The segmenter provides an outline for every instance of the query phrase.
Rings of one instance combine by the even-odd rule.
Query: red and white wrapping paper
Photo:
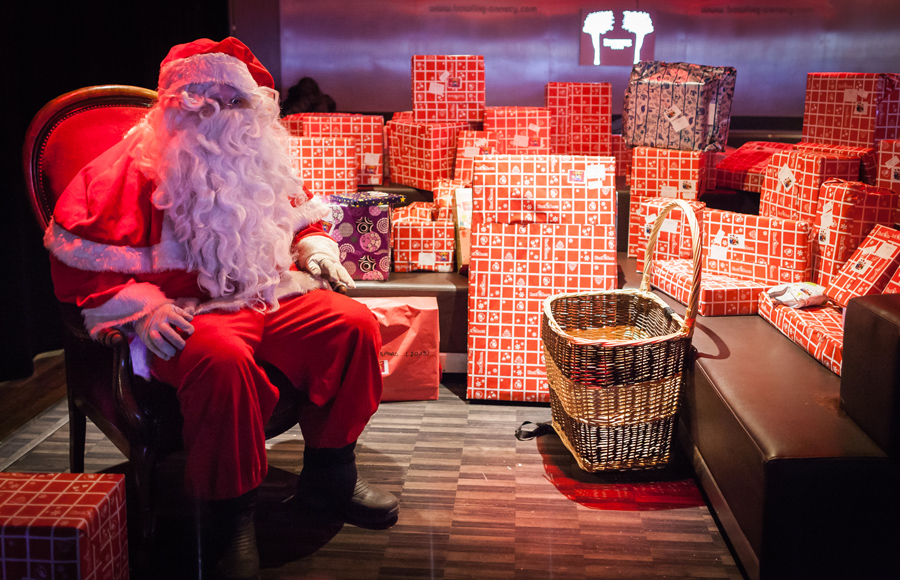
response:
[[[698,299],[698,311],[701,316],[726,316],[755,314],[758,308],[757,299],[759,293],[765,289],[766,285],[750,280],[719,274],[709,273],[704,270],[702,274]],[[675,259],[674,260],[654,261],[651,273],[650,284],[683,304],[687,304],[693,279],[692,260]]]
[[[479,223],[473,227],[469,279],[467,396],[471,399],[548,402],[549,396],[540,331],[540,319],[543,300],[554,293],[611,289],[617,286],[617,274],[614,225]]]
[[[333,138],[337,137],[355,139],[357,159],[357,185],[381,185],[384,178],[384,118],[380,115],[372,115],[341,113],[300,113],[283,117],[281,121],[293,136],[304,137]]]
[[[611,84],[607,83],[553,82],[545,84],[545,105],[550,111],[550,145],[552,154],[597,155],[607,156],[611,154]]]
[[[659,214],[672,200],[668,198],[631,196],[630,201],[627,256],[637,258],[637,271],[643,271],[647,243],[650,232]],[[674,207],[664,221],[658,235],[654,253],[654,260],[687,259],[692,258],[692,235],[680,207]],[[688,201],[688,205],[692,208],[700,229],[696,234],[702,237],[703,210],[706,206],[704,202]]]
[[[461,180],[454,179],[452,180],[441,180],[437,182],[433,191],[433,202],[438,209],[443,208],[452,209],[454,201],[454,195],[456,190],[460,188],[469,187],[469,184]],[[445,219],[439,215],[434,219]]]
[[[877,165],[876,186],[893,190],[894,191],[900,193],[900,140],[886,140],[880,142],[877,149]],[[900,207],[899,205],[894,219],[896,223],[900,223]]]
[[[407,205],[392,209],[391,217],[392,221],[407,220],[433,221],[435,212],[438,207],[432,202],[413,202]]]
[[[806,351],[834,373],[840,375],[842,360],[843,326],[843,313],[841,309],[830,304],[801,308],[792,308],[774,303],[765,291],[759,295],[759,314],[795,343]]]
[[[715,189],[715,151],[686,151],[639,146],[632,149],[631,195],[675,198],[687,200],[695,200],[706,191]]]
[[[900,293],[900,268],[898,268],[888,282],[883,291],[884,294],[896,294]]]
[[[836,276],[826,288],[825,292],[828,297],[844,308],[852,297],[882,293],[900,264],[900,231],[881,225],[876,225],[845,264],[841,268]]]
[[[316,195],[346,194],[357,191],[357,153],[355,139],[338,137],[332,138],[298,137],[291,136],[290,141],[290,155],[295,168],[307,187]]]
[[[794,145],[783,143],[754,141],[745,143],[716,163],[716,186],[731,189],[761,193],[767,165],[774,154],[782,151],[791,150]]]
[[[877,174],[877,156],[875,147],[859,147],[843,145],[838,145],[809,142],[801,142],[794,145],[795,150],[838,154],[842,156],[859,158],[860,162],[860,173],[856,180],[871,185],[875,185]]]
[[[512,107],[487,107],[485,110],[483,130],[495,133],[499,141],[499,149],[506,154],[524,154],[545,155],[551,153],[550,142],[550,110],[545,107]]]
[[[475,157],[480,155],[504,153],[500,148],[500,141],[495,135],[487,131],[479,131],[463,130],[459,132],[453,179],[468,183],[473,181],[473,170]]]
[[[489,155],[478,157],[474,171],[473,194],[473,222],[526,223],[568,223],[605,225],[614,223],[615,209],[614,160],[609,157],[535,155]]]
[[[413,55],[411,61],[412,89],[414,120],[420,122],[456,122],[477,123],[483,120],[485,101],[485,80],[484,57],[479,55]]]
[[[859,175],[860,159],[835,154],[798,151],[786,151],[774,154],[767,166],[760,203],[760,215],[812,222],[815,218],[821,184],[828,179],[835,178],[847,181],[856,181]]]
[[[841,180],[828,180],[821,186],[816,217],[813,224],[815,236],[813,247],[814,269],[814,282],[826,287],[875,225],[880,224],[889,226],[893,224],[894,213],[898,203],[898,194],[888,189],[879,188],[860,182],[849,182]]]
[[[423,123],[391,120],[387,124],[388,129],[390,174],[392,182],[412,187],[431,191],[438,180],[451,179],[453,175],[458,133],[468,125],[457,123]]]
[[[802,134],[802,141],[870,148],[877,147],[880,140],[900,138],[900,74],[890,73],[809,73],[807,77]]]
[[[810,281],[812,277],[812,262],[811,258],[813,229],[809,222],[744,214],[706,208],[704,212],[703,237],[704,252],[702,262],[704,276],[708,274],[718,274],[757,282],[769,286],[785,283]]]
[[[47,578],[82,580],[124,580],[129,577],[126,502],[124,475],[116,474],[20,473],[0,473],[0,577],[11,580]]]
[[[395,218],[392,227],[392,244],[394,272],[428,271],[445,272],[453,272],[456,264],[455,254],[455,230],[453,222],[448,220],[435,221],[412,218]]]

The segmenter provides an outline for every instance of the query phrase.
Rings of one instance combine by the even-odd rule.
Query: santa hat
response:
[[[253,54],[247,46],[233,36],[218,42],[203,38],[193,42],[174,46],[169,52],[161,64],[158,89],[160,93],[177,89],[189,83],[198,83],[211,82],[230,85],[246,93],[262,85],[274,89],[274,80],[271,74]]]

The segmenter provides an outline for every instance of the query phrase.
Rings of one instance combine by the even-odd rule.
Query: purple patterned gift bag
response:
[[[341,262],[354,280],[370,280],[383,281],[388,279],[391,267],[390,233],[391,229],[391,204],[404,202],[405,197],[401,195],[378,191],[359,191],[352,193],[331,195],[326,198],[332,212],[330,219],[323,220],[323,228],[339,245]]]

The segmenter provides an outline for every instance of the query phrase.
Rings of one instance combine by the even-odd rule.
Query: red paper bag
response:
[[[382,340],[382,347],[379,353],[379,358],[384,386],[382,401],[434,400],[438,398],[441,371],[439,357],[439,315],[436,297],[357,297],[356,300],[366,305],[375,316],[379,324]]]

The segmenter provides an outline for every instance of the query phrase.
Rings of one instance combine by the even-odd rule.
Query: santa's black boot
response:
[[[355,443],[342,448],[330,449],[326,448],[316,449],[307,447],[304,451],[304,461],[298,483],[298,498],[311,507],[327,507],[347,523],[363,528],[382,529],[389,527],[396,522],[399,511],[399,502],[395,496],[383,488],[369,483],[358,474],[355,459]]]
[[[237,498],[209,502],[205,533],[208,541],[204,542],[204,558],[210,577],[216,580],[258,580],[260,576],[260,561],[258,552],[254,519],[255,515],[256,489]]]

